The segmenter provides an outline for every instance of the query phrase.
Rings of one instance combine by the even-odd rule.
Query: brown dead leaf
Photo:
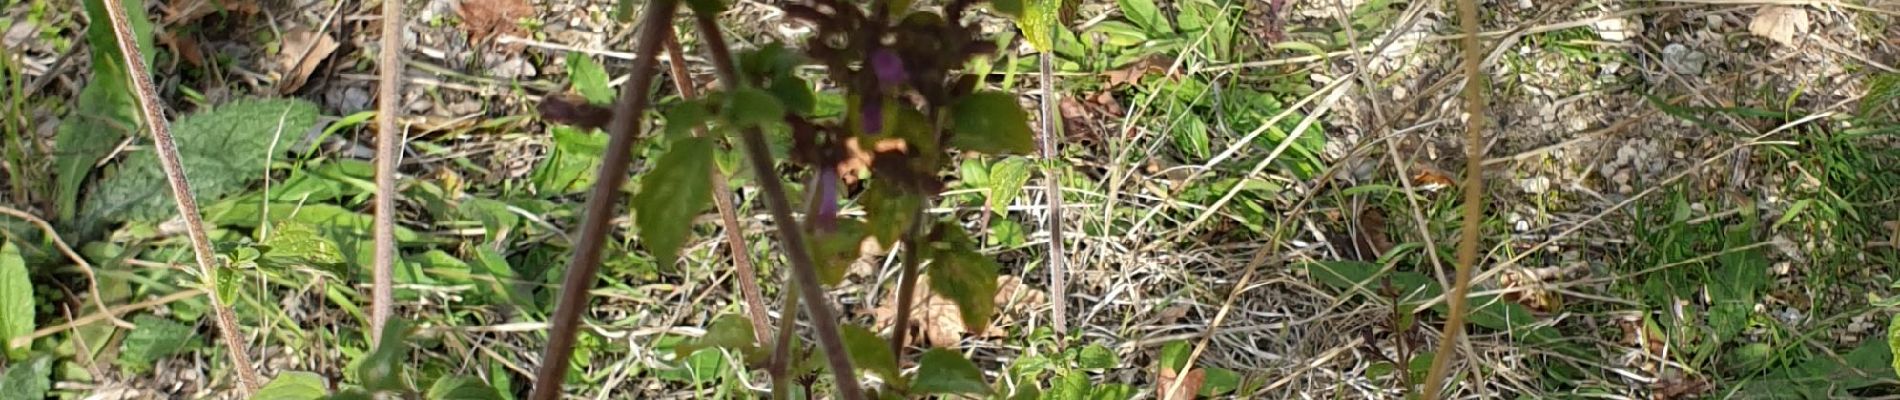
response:
[[[339,43],[327,33],[318,33],[306,27],[299,27],[286,31],[283,35],[279,53],[276,60],[277,71],[280,75],[277,87],[280,94],[290,94],[303,86],[319,65],[339,47]]]
[[[1806,11],[1800,7],[1780,6],[1764,6],[1757,10],[1748,28],[1751,33],[1790,47],[1799,47],[1809,31],[1809,17]]]
[[[1421,190],[1429,191],[1433,191],[1454,186],[1455,182],[1452,177],[1443,170],[1423,163],[1419,163],[1411,167],[1413,174],[1411,178],[1413,185]]]
[[[518,20],[533,15],[533,8],[524,0],[462,0],[455,10],[463,20],[462,27],[469,35],[469,42],[482,42],[497,34],[521,34]]]
[[[202,67],[205,62],[202,51],[195,37],[188,35],[182,36],[172,32],[165,32],[155,36],[160,45],[171,48],[183,61],[195,67]]]
[[[1386,216],[1382,209],[1375,207],[1367,207],[1360,212],[1354,238],[1354,246],[1361,256],[1369,260],[1376,260],[1394,247],[1386,228],[1387,224]]]
[[[1679,370],[1672,369],[1666,373],[1652,385],[1653,390],[1651,398],[1655,400],[1672,400],[1694,398],[1700,398],[1714,388],[1706,378],[1699,376],[1687,375]]]
[[[1067,141],[1078,143],[1091,143],[1100,142],[1112,125],[1106,121],[1120,120],[1123,110],[1110,91],[1104,90],[1091,95],[1083,96],[1063,96],[1058,105],[1063,123],[1063,131]]]
[[[1111,90],[1121,86],[1139,84],[1141,79],[1151,74],[1166,74],[1168,69],[1172,65],[1172,60],[1162,54],[1154,54],[1136,61],[1120,68],[1103,72],[1103,76],[1108,80],[1104,91]]]
[[[537,110],[545,121],[552,122],[584,128],[605,128],[612,119],[614,111],[610,108],[592,104],[586,99],[580,95],[567,92],[562,92],[544,96],[542,102],[537,106]]]
[[[1549,289],[1550,280],[1563,277],[1561,273],[1550,273],[1522,268],[1513,268],[1498,276],[1500,287],[1511,290],[1502,295],[1504,299],[1520,304],[1537,313],[1550,313],[1562,308],[1563,298],[1558,292]],[[1551,267],[1556,271],[1562,268]]]
[[[1204,384],[1205,376],[1205,370],[1198,368],[1191,368],[1182,378],[1177,371],[1167,366],[1163,366],[1158,378],[1156,385],[1157,398],[1161,400],[1193,400]],[[1174,383],[1178,377],[1181,382],[1177,387]]]
[[[906,335],[906,344],[915,343],[921,338],[923,343],[937,347],[948,347],[956,345],[967,332],[961,318],[958,306],[950,300],[936,295],[929,290],[929,276],[918,277],[916,291],[913,295],[913,309],[910,316],[912,332]],[[1013,323],[1012,310],[1036,307],[1047,301],[1045,293],[1023,286],[1018,278],[1001,275],[998,279],[998,290],[995,300],[998,306],[997,319],[984,332],[972,334],[979,338],[1005,337],[1006,333],[1001,327]],[[872,312],[875,329],[881,331],[894,325],[897,312],[897,293],[893,289]]]

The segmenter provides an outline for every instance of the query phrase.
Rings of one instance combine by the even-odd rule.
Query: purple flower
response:
[[[900,85],[908,78],[903,62],[894,52],[886,48],[879,48],[872,51],[870,58],[870,67],[882,86],[893,87]]]
[[[838,196],[838,182],[839,178],[835,169],[827,167],[817,168],[817,195],[814,200],[818,201],[814,227],[817,232],[829,232],[835,228],[840,209]]]
[[[883,100],[881,96],[862,100],[860,113],[862,133],[874,135],[882,132],[884,120]]]

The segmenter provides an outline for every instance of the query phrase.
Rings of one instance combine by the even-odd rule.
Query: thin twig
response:
[[[1485,100],[1481,89],[1485,81],[1480,69],[1482,59],[1478,37],[1479,27],[1475,0],[1458,0],[1458,15],[1465,35],[1462,41],[1465,80],[1463,94],[1466,110],[1466,146],[1465,181],[1461,187],[1464,195],[1461,235],[1456,254],[1454,284],[1449,293],[1449,310],[1441,339],[1420,393],[1424,400],[1435,400],[1440,396],[1451,361],[1457,358],[1454,347],[1461,338],[1466,320],[1472,269],[1477,260],[1479,234],[1483,203],[1483,180],[1481,175],[1485,154],[1482,131],[1485,123]]]
[[[135,311],[167,304],[205,294],[206,290],[199,288],[190,288],[182,291],[146,301],[124,305],[98,313],[86,315],[55,326],[46,327],[36,330],[30,334],[11,339],[8,345],[14,347],[22,347],[30,345],[32,341],[54,335],[66,331],[93,324],[97,322]]]
[[[906,337],[908,332],[911,310],[914,305],[914,297],[919,273],[918,268],[922,258],[922,239],[925,216],[922,206],[919,211],[913,214],[911,226],[904,233],[902,247],[904,254],[899,279],[896,309],[896,317],[893,321],[893,331],[891,339],[891,345],[894,358],[900,360],[904,359]]]
[[[647,92],[655,76],[654,56],[659,52],[662,38],[671,35],[667,32],[678,3],[673,0],[656,0],[648,3],[641,18],[634,51],[644,56],[635,60],[629,82],[622,88],[609,129],[611,134],[593,190],[588,199],[573,256],[567,266],[559,300],[553,318],[553,324],[530,398],[537,400],[554,400],[560,397],[562,384],[569,367],[580,317],[590,298],[589,293],[596,282],[602,249],[606,243],[611,220],[615,219],[615,206],[619,204],[620,190],[627,180],[633,142],[643,126],[649,100]]]
[[[124,2],[120,0],[103,0],[116,43],[133,83],[134,93],[147,129],[153,140],[153,145],[180,216],[183,220],[202,279],[213,285],[219,267],[195,199],[192,195],[176,146],[163,113],[156,89],[125,12]],[[208,292],[221,338],[230,352],[243,394],[248,395],[260,386],[260,381],[251,362],[232,310],[225,303],[231,299],[222,299],[215,290]]]
[[[378,59],[379,77],[376,153],[374,224],[374,252],[372,269],[371,344],[379,344],[384,327],[393,309],[393,271],[396,254],[395,231],[396,176],[400,146],[404,133],[398,126],[401,111],[398,87],[403,66],[399,59],[402,31],[402,0],[382,0],[382,41]]]
[[[839,332],[838,322],[817,276],[816,268],[803,234],[795,218],[781,182],[776,178],[773,160],[763,133],[756,126],[740,130],[744,150],[757,175],[761,177],[758,181],[782,242],[781,246],[792,265],[791,272],[811,320],[819,343],[831,368],[839,398],[847,400],[859,400],[864,398]],[[730,52],[715,19],[716,15],[696,14],[695,19],[704,43],[724,86],[728,88],[744,87],[745,83],[739,76]]]
[[[68,258],[79,267],[88,280],[88,290],[94,304],[102,312],[108,310],[98,289],[99,283],[93,266],[76,252],[60,237],[58,232],[46,221],[34,215],[10,207],[0,206],[0,213],[24,220],[38,227],[53,243],[58,251]],[[123,328],[133,329],[136,325],[119,318],[116,314],[109,313],[105,315],[115,324]]]
[[[746,305],[756,339],[761,346],[770,345],[772,336],[770,326],[757,277],[757,273],[749,254],[749,249],[742,236],[744,232],[738,220],[732,192],[723,171],[715,165],[709,169],[712,195],[720,219],[735,268],[738,288]],[[678,31],[669,30],[669,34],[662,41],[668,56],[671,76],[683,99],[693,99],[698,97],[694,83],[686,68],[686,63],[681,46],[678,42]],[[695,125],[694,130],[695,136],[710,137],[703,125]]]

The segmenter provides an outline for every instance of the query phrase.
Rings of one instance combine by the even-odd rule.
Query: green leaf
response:
[[[592,187],[595,173],[601,162],[600,157],[606,150],[608,139],[607,135],[596,130],[585,130],[563,125],[556,125],[548,129],[554,146],[547,157],[534,168],[531,180],[539,191],[557,194],[570,194],[584,191]]]
[[[870,330],[854,324],[847,324],[842,327],[842,338],[853,364],[858,368],[870,371],[886,381],[893,382],[903,382],[896,358],[888,342]]]
[[[716,15],[726,11],[726,4],[721,0],[687,0],[686,4],[695,14],[704,15]]]
[[[782,76],[774,79],[767,89],[784,107],[788,111],[796,115],[810,116],[816,107],[817,101],[810,83],[803,79],[795,76]]]
[[[80,92],[73,113],[61,121],[55,137],[55,167],[57,183],[59,219],[70,220],[77,216],[79,195],[86,178],[96,163],[113,151],[121,139],[138,135],[138,109],[129,87],[129,76],[114,34],[108,23],[88,24],[86,34],[91,57],[92,78]],[[132,5],[123,10],[148,66],[154,49],[151,25],[142,6]],[[108,21],[104,0],[85,0],[85,11],[91,21]]]
[[[1203,368],[1204,373],[1203,384],[1199,393],[1202,396],[1213,398],[1238,390],[1242,380],[1241,375],[1235,371],[1223,368]]]
[[[773,94],[755,88],[745,88],[730,92],[724,97],[727,101],[723,111],[725,119],[731,122],[733,126],[740,127],[755,126],[780,121],[785,113],[785,108]]]
[[[925,352],[921,357],[916,376],[911,388],[913,394],[974,394],[978,395],[990,393],[991,389],[985,381],[981,372],[974,364],[959,353],[947,349],[935,348]]]
[[[11,347],[12,339],[29,335],[35,328],[35,310],[34,289],[24,260],[18,247],[4,239],[0,239],[0,341],[0,348],[4,348],[6,358],[16,360],[24,359],[30,345],[17,348]]]
[[[1165,16],[1153,0],[1117,0],[1120,9],[1125,17],[1135,24],[1146,30],[1155,36],[1170,36],[1174,31]]]
[[[1013,157],[1002,160],[991,166],[988,175],[988,180],[990,192],[989,205],[992,211],[998,214],[1007,214],[1007,208],[1019,194],[1022,188],[1030,178],[1033,164],[1028,159]]]
[[[400,319],[389,319],[384,327],[381,343],[370,352],[363,355],[351,362],[346,371],[356,384],[373,391],[406,390],[408,386],[405,376],[407,358],[410,351],[409,335],[411,323]]]
[[[860,199],[863,204],[867,214],[866,220],[868,233],[877,239],[883,248],[890,248],[915,221],[917,210],[922,207],[922,197],[904,192],[893,179],[873,179]]]
[[[344,262],[342,251],[335,241],[323,235],[321,231],[312,225],[295,220],[284,220],[277,223],[262,244],[270,249],[264,256],[276,262],[309,265],[323,266],[340,264]]]
[[[1056,400],[1087,400],[1092,390],[1091,383],[1087,374],[1079,371],[1071,371],[1060,376],[1054,386],[1050,388],[1045,398]]]
[[[859,259],[862,243],[866,235],[864,223],[854,219],[840,219],[835,229],[815,235],[809,244],[813,249],[812,254],[817,265],[821,283],[828,285],[836,285],[842,282],[845,274],[850,265]]]
[[[928,267],[931,290],[957,304],[966,332],[985,332],[995,309],[995,299],[999,266],[992,259],[977,252],[962,228],[954,222],[945,221],[937,226],[938,235],[946,240],[934,244],[929,256],[933,261]]]
[[[1165,343],[1159,357],[1160,364],[1166,368],[1178,371],[1185,370],[1187,359],[1190,354],[1192,349],[1190,344],[1184,340],[1176,340]]]
[[[1123,48],[1141,45],[1150,39],[1147,32],[1141,28],[1127,22],[1108,20],[1091,27],[1088,31],[1101,33],[1106,36],[1105,44],[1112,47]]]
[[[665,133],[667,138],[685,138],[695,128],[703,127],[713,116],[704,101],[698,100],[689,100],[675,105],[666,109],[662,116],[665,122]]]
[[[1067,29],[1062,10],[1064,2],[1071,2],[1080,0],[1024,0],[1022,13],[1016,20],[1018,28],[1022,30],[1025,40],[1029,41],[1034,48],[1041,52],[1047,52],[1054,49],[1050,40],[1053,35],[1071,34]]]
[[[53,370],[52,362],[54,357],[50,355],[41,355],[27,362],[15,363],[8,366],[4,376],[0,376],[0,399],[43,399],[52,386],[50,376]]]
[[[1119,359],[1115,352],[1099,344],[1091,344],[1081,350],[1076,361],[1078,368],[1089,369],[1108,369],[1117,367],[1120,363]]]
[[[1708,284],[1711,307],[1708,322],[1717,343],[1724,343],[1737,337],[1746,327],[1754,311],[1758,291],[1766,287],[1770,282],[1767,272],[1769,264],[1759,248],[1736,251],[1724,251],[1717,257],[1718,265],[1714,271],[1715,279]],[[1754,225],[1751,217],[1749,221],[1727,228],[1724,237],[1725,246],[1731,250],[1751,245]]]
[[[445,376],[437,380],[428,391],[426,398],[430,400],[502,400],[503,398],[498,391],[480,380],[472,377],[462,376]]]
[[[317,107],[308,101],[293,99],[239,100],[209,111],[184,117],[173,125],[174,139],[195,199],[201,203],[209,203],[243,190],[252,182],[262,177],[274,152],[282,152],[290,146],[271,147],[278,137],[297,137],[316,125]],[[84,208],[86,215],[104,220],[158,221],[176,215],[170,192],[154,152],[141,150],[130,155],[98,184],[95,191],[88,197]]]
[[[167,318],[156,317],[149,315],[141,315],[134,319],[135,327],[121,343],[117,364],[132,374],[142,374],[151,369],[157,361],[184,349],[196,339],[195,333],[192,328]]]
[[[1012,18],[1012,19],[1020,17],[1023,12],[1023,0],[990,0],[991,8],[999,13]]]
[[[235,303],[238,296],[238,290],[242,283],[242,274],[236,269],[228,266],[210,269],[212,275],[210,281],[216,292],[218,304],[228,307]]]
[[[1186,115],[1176,120],[1177,124],[1170,129],[1174,147],[1183,153],[1189,162],[1195,162],[1207,160],[1211,155],[1211,148],[1207,124],[1194,115]]]
[[[325,398],[329,392],[325,380],[318,374],[300,371],[282,372],[254,394],[252,400],[313,400]]]
[[[1013,249],[1023,247],[1027,242],[1027,234],[1021,224],[1006,218],[992,219],[988,239],[989,244]]]
[[[674,143],[672,147],[641,180],[641,190],[633,197],[633,206],[636,212],[635,222],[642,243],[661,265],[671,265],[677,261],[679,249],[685,244],[692,229],[692,222],[707,206],[711,199],[710,188],[714,142],[708,138],[689,138]]]
[[[481,246],[474,251],[474,262],[470,264],[471,272],[482,279],[474,279],[479,292],[488,298],[500,300],[498,303],[515,305],[522,310],[539,310],[536,300],[529,292],[529,288],[523,287],[524,283],[519,274],[509,263],[503,254],[487,246]]]
[[[568,53],[566,66],[572,88],[579,92],[590,103],[597,105],[607,105],[613,103],[615,94],[610,85],[610,78],[604,67],[583,53]]]
[[[954,134],[950,143],[959,149],[995,155],[1012,154],[1027,154],[1035,152],[1033,134],[1028,125],[1027,114],[1018,104],[1013,96],[1002,92],[984,91],[969,95],[957,101],[951,108],[952,128]]]

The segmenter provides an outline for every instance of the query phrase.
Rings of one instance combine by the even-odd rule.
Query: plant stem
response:
[[[399,59],[402,31],[402,0],[382,0],[382,30],[381,47],[378,58],[379,78],[375,179],[376,190],[374,212],[374,253],[372,271],[371,344],[375,346],[381,344],[381,335],[393,308],[393,267],[397,252],[395,240],[395,206],[397,193],[395,184],[400,146],[405,132],[397,127],[400,114],[398,87],[403,66]]]
[[[1060,172],[1054,165],[1045,165],[1045,187],[1049,209],[1046,227],[1050,236],[1048,245],[1051,300],[1054,329],[1058,338],[1064,337],[1068,332],[1066,305],[1067,298],[1066,275],[1066,253],[1064,247],[1063,199],[1061,191]],[[1054,58],[1051,51],[1045,50],[1040,52],[1040,78],[1043,92],[1040,105],[1042,131],[1041,144],[1042,156],[1047,163],[1060,159],[1059,141],[1057,120],[1061,117],[1055,107],[1057,99],[1053,73]],[[1059,30],[1051,29],[1051,43],[1055,43],[1054,32]]]
[[[588,199],[574,254],[567,266],[548,341],[530,398],[537,400],[554,400],[559,398],[571,358],[581,314],[588,305],[590,292],[596,282],[602,249],[605,245],[621,190],[627,180],[633,142],[644,124],[645,110],[649,101],[647,92],[655,76],[655,63],[662,39],[667,36],[678,3],[674,0],[654,0],[647,5],[640,20],[634,52],[637,57],[630,73],[631,79],[622,88],[609,129],[610,139],[593,190]]]
[[[836,381],[839,397],[846,400],[859,400],[864,398],[839,333],[838,321],[830,307],[802,232],[779,180],[763,133],[756,126],[740,130],[745,152],[755,172],[781,239],[781,244],[792,265],[791,274],[799,287],[802,299],[811,318],[819,344],[824,351]],[[730,52],[713,15],[694,14],[708,52],[725,87],[732,89],[744,87],[745,83],[739,76]]]
[[[779,323],[776,342],[771,360],[767,367],[767,371],[773,382],[773,399],[789,399],[790,379],[791,350],[795,341],[794,328],[799,301],[797,285],[785,285],[782,313]]]
[[[906,230],[903,237],[902,248],[904,252],[897,296],[896,315],[893,325],[894,329],[891,339],[892,352],[897,360],[903,360],[906,348],[905,344],[909,326],[911,309],[915,306],[913,299],[920,273],[918,269],[922,258],[922,240],[924,219],[927,214],[923,212],[928,206],[922,206],[913,214],[912,223]]]
[[[738,288],[747,307],[747,311],[754,329],[755,337],[761,346],[769,345],[772,337],[769,322],[757,277],[757,273],[749,254],[749,248],[742,237],[743,231],[737,217],[731,191],[723,172],[716,164],[709,170],[712,196],[724,230],[725,236],[736,271]],[[692,78],[688,74],[677,31],[670,30],[663,43],[670,60],[670,72],[682,98],[691,100],[698,97]],[[701,137],[711,137],[702,124],[694,128],[695,135]]]
[[[125,12],[125,6],[121,0],[103,0],[116,43],[133,84],[134,93],[157,156],[179,213],[185,224],[186,232],[199,268],[200,277],[215,288],[215,277],[221,272],[188,181],[154,84]],[[216,290],[207,290],[221,339],[230,352],[240,385],[240,392],[247,396],[260,386],[260,380],[251,362],[232,310]]]
[[[1466,123],[1466,158],[1463,188],[1463,217],[1460,242],[1457,251],[1454,284],[1449,295],[1449,312],[1441,340],[1420,393],[1424,400],[1436,400],[1440,394],[1451,361],[1457,357],[1453,346],[1461,339],[1468,310],[1468,295],[1473,267],[1476,262],[1483,201],[1482,165],[1485,153],[1482,131],[1486,117],[1482,87],[1485,80],[1480,67],[1481,58],[1478,37],[1479,24],[1475,0],[1458,0],[1458,13],[1463,32],[1462,44],[1465,81],[1463,96],[1468,115]]]

